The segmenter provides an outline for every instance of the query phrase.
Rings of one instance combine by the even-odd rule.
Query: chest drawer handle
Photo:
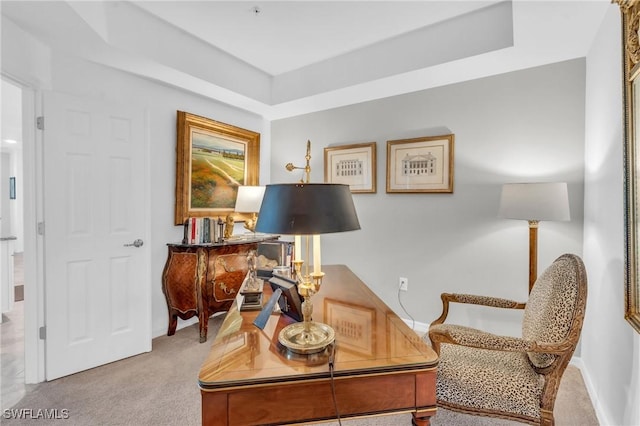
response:
[[[219,285],[220,289],[227,295],[230,295],[235,293],[235,290],[232,288],[227,287],[225,283],[224,282],[220,282]]]

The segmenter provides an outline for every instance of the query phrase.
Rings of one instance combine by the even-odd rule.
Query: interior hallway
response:
[[[0,409],[4,410],[14,405],[25,395],[24,352],[24,300],[19,301],[17,297],[13,310],[3,315],[3,321],[0,325]],[[14,253],[14,285],[17,289],[16,296],[23,292],[24,274],[22,253]]]

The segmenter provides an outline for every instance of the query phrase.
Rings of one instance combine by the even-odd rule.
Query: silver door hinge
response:
[[[40,116],[36,118],[36,125],[37,129],[42,130],[44,130],[44,116]]]
[[[43,326],[39,328],[39,339],[44,340],[46,340],[46,326]]]
[[[45,227],[44,222],[38,222],[37,227],[37,234],[40,235],[44,235]]]

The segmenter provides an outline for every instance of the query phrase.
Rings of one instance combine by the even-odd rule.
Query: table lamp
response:
[[[503,184],[499,212],[499,217],[511,219],[527,220],[529,224],[529,293],[537,278],[537,233],[539,221],[566,221],[570,220],[567,184],[563,182],[558,183],[517,183]]]
[[[359,230],[360,226],[349,187],[342,184],[299,183],[295,184],[279,184],[267,185],[255,230],[262,232],[295,236],[295,247],[294,264],[299,293],[304,299],[302,304],[303,322],[289,325],[281,330],[278,341],[292,352],[304,354],[319,352],[335,341],[335,333],[331,326],[310,320],[313,310],[311,298],[320,288],[324,274],[321,270],[320,234]],[[310,235],[313,240],[313,273],[309,272],[309,257]],[[303,272],[302,246],[301,241],[304,236],[306,243],[306,264]]]
[[[255,232],[255,227],[257,220],[257,213],[259,212],[265,190],[265,186],[239,186],[234,211],[241,213],[252,213],[252,218],[245,221],[244,228],[252,232]]]

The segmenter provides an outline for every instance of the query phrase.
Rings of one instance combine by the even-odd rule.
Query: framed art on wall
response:
[[[376,142],[326,147],[324,150],[324,167],[325,183],[337,183],[349,185],[352,193],[376,193]]]
[[[387,141],[387,170],[386,193],[453,193],[454,161],[454,134],[447,135],[415,138],[411,139]]]
[[[175,206],[175,225],[182,225],[188,217],[204,217],[225,216],[234,212],[238,187],[242,185],[259,185],[259,170],[260,134],[255,132],[178,110],[177,115],[177,130]],[[238,220],[245,220],[239,214]]]
[[[638,18],[640,14],[640,0],[616,0],[622,11],[623,43],[624,105],[625,129],[624,159],[625,227],[625,318],[636,332],[640,333],[640,211],[637,206],[640,201],[640,185],[638,185],[638,166],[640,162],[639,146],[640,134],[640,43],[638,37]]]

